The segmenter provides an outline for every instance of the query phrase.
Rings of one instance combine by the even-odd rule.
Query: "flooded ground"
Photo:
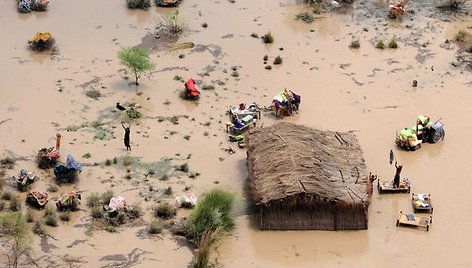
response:
[[[0,116],[1,154],[29,158],[18,162],[7,175],[14,175],[21,168],[33,169],[41,178],[34,188],[44,191],[53,180],[52,172],[36,169],[34,154],[40,148],[53,145],[55,132],[63,133],[62,160],[70,153],[80,162],[86,164],[76,184],[63,186],[54,196],[71,189],[81,190],[85,194],[112,190],[144,208],[146,213],[142,221],[120,228],[118,233],[98,231],[86,235],[90,212],[84,203],[80,211],[74,213],[70,222],[48,229],[48,238],[35,237],[34,251],[40,267],[187,267],[192,259],[192,248],[166,231],[161,235],[153,237],[141,235],[152,217],[150,210],[155,200],[170,200],[186,191],[197,195],[217,186],[236,192],[238,197],[237,224],[233,235],[223,240],[213,257],[218,267],[399,267],[472,267],[469,245],[472,240],[470,229],[472,203],[468,199],[471,143],[466,140],[472,128],[468,120],[472,112],[470,71],[452,66],[458,47],[452,41],[459,30],[469,31],[472,26],[467,10],[456,13],[445,13],[427,1],[411,1],[410,10],[402,20],[387,20],[386,3],[379,1],[356,1],[352,8],[337,13],[316,15],[315,21],[309,25],[295,19],[296,15],[308,9],[294,0],[274,1],[183,1],[178,10],[187,30],[178,42],[193,42],[195,47],[180,49],[163,48],[151,54],[157,68],[142,78],[138,88],[131,85],[117,57],[120,48],[148,42],[162,16],[174,10],[152,7],[147,11],[132,11],[127,9],[124,1],[52,1],[46,13],[18,14],[13,0],[0,2],[1,65]],[[368,169],[383,178],[391,178],[396,170],[388,162],[389,150],[393,149],[399,163],[404,164],[403,175],[411,179],[413,192],[429,192],[433,195],[434,208],[433,223],[430,231],[394,227],[399,211],[411,212],[411,204],[409,195],[379,195],[375,190],[369,212],[369,230],[353,232],[263,232],[257,229],[257,214],[247,214],[243,208],[248,197],[245,191],[246,182],[245,151],[237,149],[231,156],[225,149],[236,146],[228,142],[224,126],[228,106],[255,101],[261,105],[269,105],[273,94],[286,87],[302,95],[300,114],[282,120],[322,129],[356,131],[363,149]],[[426,144],[417,152],[399,151],[394,144],[395,130],[414,124],[416,115],[424,113],[445,123],[446,140],[438,144]],[[144,117],[131,125],[131,153],[125,150],[120,122],[127,117],[114,109],[116,102],[139,104]],[[56,51],[39,55],[27,49],[27,41],[38,31],[49,31],[56,37]],[[183,84],[176,76],[196,79],[198,85],[214,85],[214,90],[205,90],[198,103],[186,102],[179,97]],[[140,163],[127,168],[103,165],[106,159],[136,157]],[[395,36],[400,48],[379,50],[373,46],[381,38],[386,42]],[[173,167],[187,162],[190,170],[202,174],[196,178],[175,171]],[[276,41],[265,45],[251,34],[263,35],[270,31]],[[267,54],[270,66],[276,56],[282,57],[283,63],[266,70],[263,58]],[[271,113],[263,114],[260,124],[266,126],[277,122]],[[158,172],[149,178],[144,176],[145,168],[155,167]],[[360,49],[349,49],[352,38],[360,40]],[[173,187],[173,196],[163,195],[163,189]],[[169,174],[169,181],[158,180],[164,174]],[[411,87],[412,80],[418,80],[418,87]]]

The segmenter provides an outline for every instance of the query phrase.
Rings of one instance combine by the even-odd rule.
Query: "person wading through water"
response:
[[[394,179],[393,184],[394,188],[398,188],[400,184],[400,176],[403,166],[404,165],[397,165],[397,163],[395,160],[396,173],[394,177]]]
[[[124,143],[128,152],[129,149],[131,152],[130,139],[130,127],[131,125],[127,127],[124,126],[122,122],[122,126],[125,131],[124,139]]]

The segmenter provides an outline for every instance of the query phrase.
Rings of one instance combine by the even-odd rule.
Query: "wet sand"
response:
[[[89,211],[84,202],[81,211],[73,213],[72,222],[48,229],[52,237],[45,242],[36,236],[34,250],[41,266],[66,266],[66,258],[77,258],[76,267],[186,267],[192,260],[192,249],[166,231],[161,237],[140,238],[139,233],[152,218],[148,210],[154,203],[144,201],[142,194],[150,184],[160,190],[152,198],[172,200],[187,187],[197,195],[215,187],[220,187],[236,192],[238,197],[237,227],[232,236],[224,239],[214,255],[218,264],[225,267],[396,267],[405,265],[411,267],[472,267],[468,245],[472,240],[469,230],[471,218],[467,213],[472,205],[468,200],[471,144],[466,139],[472,128],[468,121],[471,109],[470,72],[450,66],[457,50],[456,44],[445,45],[444,41],[472,24],[468,16],[438,16],[434,8],[423,8],[399,21],[387,21],[382,1],[359,2],[342,14],[323,14],[310,25],[293,19],[306,8],[291,1],[182,1],[179,11],[188,29],[178,42],[194,42],[194,49],[164,50],[151,54],[157,69],[142,78],[138,91],[125,80],[117,55],[121,47],[139,45],[148,32],[152,32],[161,15],[173,10],[152,7],[147,11],[131,11],[126,9],[124,1],[51,1],[48,12],[19,14],[11,1],[0,2],[0,33],[3,37],[0,70],[0,122],[9,119],[0,125],[2,135],[1,154],[28,157],[30,161],[19,161],[7,175],[14,175],[21,167],[35,171],[42,179],[33,186],[43,191],[53,179],[51,172],[37,169],[33,157],[37,149],[53,145],[55,132],[63,133],[62,160],[70,153],[79,161],[86,164],[77,184],[63,186],[59,192],[75,189],[84,191],[84,195],[110,189],[144,208],[146,213],[141,224],[120,228],[119,233],[95,232],[90,236],[85,234]],[[409,195],[379,195],[375,190],[369,210],[369,230],[353,232],[262,232],[257,229],[257,214],[247,215],[242,208],[248,198],[245,188],[246,176],[245,151],[237,149],[233,156],[221,149],[237,146],[228,142],[224,126],[227,107],[243,102],[269,106],[272,96],[285,87],[302,94],[300,114],[282,120],[322,129],[355,131],[363,148],[368,170],[384,178],[393,177],[395,169],[388,162],[388,153],[392,148],[399,162],[404,164],[403,175],[411,179],[413,192],[431,192],[434,204],[433,224],[430,231],[394,227],[399,210],[411,212]],[[394,147],[395,130],[414,124],[416,115],[426,113],[434,120],[441,118],[446,130],[446,140],[438,144],[426,144],[417,152],[406,152]],[[188,163],[191,171],[202,173],[195,180],[177,172],[167,181],[158,180],[159,173],[147,180],[137,166],[130,181],[125,179],[126,169],[92,164],[123,156],[139,157],[142,163],[160,162],[163,157],[172,158],[171,165]],[[145,117],[132,125],[131,140],[132,152],[125,152],[120,122],[125,116],[114,111],[115,102],[140,104]],[[183,82],[173,80],[176,75],[197,80],[198,84],[214,85],[216,89],[205,91],[197,104],[186,102],[178,98]],[[37,54],[28,50],[27,41],[37,31],[50,31],[55,37],[58,51],[51,54]],[[103,140],[95,139],[96,131],[90,124],[104,114],[110,115],[102,127],[112,138]],[[378,38],[389,39],[394,36],[398,39],[399,49],[378,50],[373,47]],[[264,45],[250,34],[255,33],[261,36],[269,31],[276,37],[274,44]],[[283,58],[283,64],[264,70],[263,55],[269,55],[269,65],[278,54]],[[180,114],[178,126],[168,121],[159,122],[158,116],[169,117]],[[260,125],[266,126],[276,122],[272,114],[264,114]],[[360,39],[361,46],[357,51],[348,48],[353,36]],[[89,90],[97,90],[102,96],[95,100],[84,95]],[[175,196],[165,197],[161,190],[171,185]],[[413,79],[418,80],[418,88],[410,87]],[[231,76],[234,65],[240,76]],[[92,158],[81,157],[89,152]]]

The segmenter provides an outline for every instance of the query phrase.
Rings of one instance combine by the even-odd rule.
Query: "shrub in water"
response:
[[[51,214],[50,214],[44,217],[44,221],[46,225],[54,227],[57,227],[58,225],[57,221],[57,217],[55,213]]]
[[[92,218],[96,219],[100,219],[104,216],[101,208],[99,207],[92,207],[91,212],[91,214]]]
[[[352,40],[350,46],[348,46],[352,49],[356,49],[360,48],[360,40],[356,39],[354,40]]]
[[[385,48],[385,44],[384,44],[383,40],[381,40],[377,41],[377,42],[375,46],[375,47],[379,49],[383,49]]]
[[[129,218],[133,220],[133,219],[137,219],[141,217],[142,214],[143,216],[142,208],[138,205],[140,204],[134,204],[127,210],[127,214]]]
[[[274,42],[274,38],[271,33],[272,32],[269,32],[262,37],[264,43],[272,43]]]
[[[151,0],[126,0],[127,6],[128,8],[133,9],[146,9],[150,7],[151,6],[150,3]]]
[[[9,208],[12,211],[20,211],[21,209],[21,203],[18,198],[19,197],[13,196],[12,197],[10,201]]]
[[[168,219],[173,217],[176,215],[177,211],[176,207],[173,206],[166,202],[162,203],[153,208],[153,213],[155,217],[163,218],[164,219]]]
[[[32,230],[35,234],[40,235],[42,235],[46,234],[46,230],[42,222],[43,221],[36,221],[32,228]]]
[[[151,234],[158,234],[162,232],[162,227],[160,221],[156,220],[155,220],[151,222],[149,228],[148,232]]]
[[[394,37],[389,41],[388,46],[388,47],[394,49],[398,48],[398,45]]]
[[[100,205],[100,197],[98,193],[91,193],[87,198],[87,206],[90,208],[99,207]]]

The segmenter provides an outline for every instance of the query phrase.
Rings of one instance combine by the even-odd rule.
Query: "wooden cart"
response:
[[[400,182],[399,187],[394,187],[394,186],[392,181],[383,181],[379,179],[376,181],[378,182],[377,186],[379,194],[386,193],[410,193],[410,184],[409,179],[405,178]]]
[[[428,231],[429,231],[430,225],[432,222],[432,216],[426,217],[416,216],[418,215],[412,214],[405,214],[401,211],[400,210],[400,214],[396,222],[396,226],[406,226],[419,227],[423,227]]]
[[[433,208],[431,198],[431,194],[412,193],[412,205],[415,213],[428,213],[432,214],[433,212]]]

